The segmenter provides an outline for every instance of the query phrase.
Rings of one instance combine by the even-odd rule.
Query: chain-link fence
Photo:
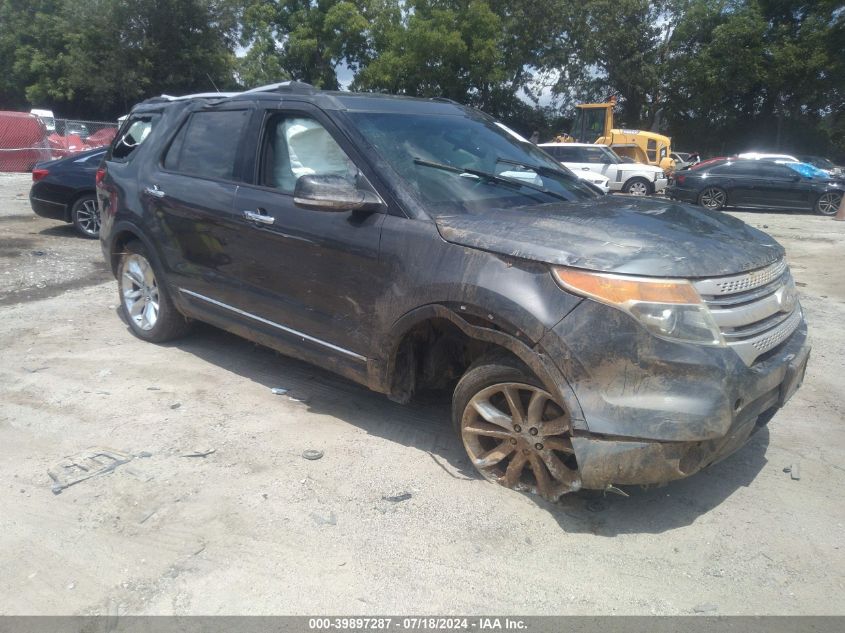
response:
[[[117,122],[102,122],[40,117],[24,112],[0,112],[0,172],[28,172],[39,162],[65,157],[94,148],[110,144],[118,129]]]

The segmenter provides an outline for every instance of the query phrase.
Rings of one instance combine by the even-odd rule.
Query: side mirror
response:
[[[376,211],[383,207],[384,203],[380,197],[371,191],[357,188],[354,183],[342,176],[336,175],[305,175],[298,178],[294,190],[294,201],[298,206],[318,210],[340,212],[355,210]]]

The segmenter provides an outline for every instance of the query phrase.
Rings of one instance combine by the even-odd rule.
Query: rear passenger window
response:
[[[607,157],[605,153],[602,149],[597,147],[598,148],[581,148],[585,155],[583,162],[594,164],[603,164],[607,162]]]
[[[213,179],[234,180],[236,170],[236,157],[242,133],[248,119],[249,110],[227,110],[221,111],[194,113],[179,131],[167,151],[164,161],[164,168],[171,171]]]
[[[710,169],[711,173],[740,176],[760,176],[760,166],[755,162],[748,162],[746,163],[727,163]]]
[[[789,179],[798,174],[787,167],[776,164],[763,164],[761,167],[762,176],[770,178]]]
[[[127,162],[145,140],[146,140],[160,118],[160,114],[155,114],[135,115],[130,117],[122,128],[110,151],[109,160],[120,162]]]
[[[579,162],[578,160],[579,156],[578,155],[577,148],[570,148],[558,147],[558,159],[563,162]]]

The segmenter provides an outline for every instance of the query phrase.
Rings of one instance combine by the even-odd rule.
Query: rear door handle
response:
[[[164,198],[167,194],[157,186],[159,185],[154,185],[151,187],[146,187],[143,192],[154,197],[160,198]]]
[[[244,210],[243,213],[244,217],[248,220],[259,224],[270,225],[274,224],[275,218],[272,216],[266,215],[266,212],[259,212]]]

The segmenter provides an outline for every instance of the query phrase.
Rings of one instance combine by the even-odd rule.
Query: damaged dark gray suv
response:
[[[304,84],[284,83],[241,93],[153,99],[136,106],[117,136],[97,177],[103,252],[117,278],[122,305],[134,334],[155,343],[185,334],[192,320],[204,321],[331,370],[402,402],[424,387],[453,389],[453,420],[471,462],[490,481],[552,499],[581,488],[604,489],[615,485],[660,483],[690,475],[736,450],[789,399],[802,381],[809,352],[806,327],[782,247],[770,237],[730,216],[666,200],[601,196],[532,144],[484,114],[448,101],[317,91]]]

